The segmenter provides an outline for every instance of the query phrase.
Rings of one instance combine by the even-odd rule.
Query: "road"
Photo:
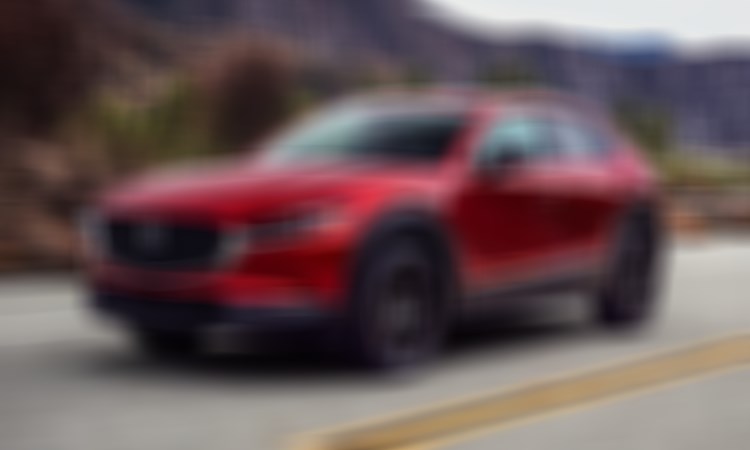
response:
[[[138,355],[116,329],[96,321],[81,306],[82,286],[75,276],[8,276],[0,281],[0,450],[238,449],[275,449],[288,447],[290,436],[425,406],[591,367],[750,330],[750,242],[713,238],[681,244],[672,257],[660,320],[640,333],[610,333],[587,325],[583,309],[568,301],[531,318],[500,319],[495,326],[458,338],[439,361],[422,371],[394,376],[370,376],[313,355],[273,355],[265,354],[212,356],[180,364],[157,362]],[[745,369],[583,408],[446,443],[448,448],[485,449],[662,449],[750,449],[750,370]]]

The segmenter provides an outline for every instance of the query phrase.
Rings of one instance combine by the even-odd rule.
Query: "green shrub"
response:
[[[200,106],[192,84],[183,80],[174,80],[163,93],[145,105],[127,103],[121,99],[103,95],[98,97],[91,105],[84,119],[94,137],[118,165],[127,168],[176,159],[199,156],[211,153],[212,147],[206,128],[199,119]]]
[[[510,63],[498,64],[493,64],[486,67],[478,74],[478,81],[483,84],[493,87],[518,87],[538,84],[539,78],[528,64],[518,61],[508,62]]]
[[[697,186],[712,187],[746,185],[750,185],[750,164],[739,163],[735,160],[722,159],[714,156],[681,154],[674,152],[655,161],[661,172],[665,183],[672,186]]]

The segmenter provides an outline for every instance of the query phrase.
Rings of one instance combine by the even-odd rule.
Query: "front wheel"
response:
[[[355,359],[369,367],[388,368],[408,366],[428,359],[439,347],[445,331],[445,320],[436,266],[427,253],[414,239],[398,239],[379,248],[367,259],[357,278],[348,326],[348,343]]]

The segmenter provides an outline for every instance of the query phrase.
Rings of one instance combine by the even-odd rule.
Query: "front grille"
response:
[[[220,245],[221,233],[217,228],[208,226],[181,225],[164,223],[128,220],[113,220],[106,224],[104,236],[109,256],[116,262],[130,266],[159,269],[199,270],[213,267],[216,263]]]

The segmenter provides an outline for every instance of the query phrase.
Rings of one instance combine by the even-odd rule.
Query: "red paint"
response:
[[[549,272],[551,268],[580,261],[601,262],[606,254],[606,244],[619,215],[638,198],[655,196],[655,180],[637,152],[623,139],[616,139],[606,159],[563,163],[556,161],[526,165],[497,180],[478,177],[469,162],[487,126],[502,117],[507,99],[478,101],[466,114],[466,124],[444,158],[435,164],[342,162],[303,167],[268,170],[246,161],[179,173],[153,175],[129,182],[104,194],[96,207],[103,216],[162,222],[206,225],[232,229],[271,220],[300,208],[331,208],[339,217],[332,223],[320,229],[268,242],[255,242],[228,266],[202,271],[170,271],[136,268],[93,260],[90,264],[91,279],[97,289],[154,298],[219,302],[234,305],[282,305],[294,298],[307,298],[317,307],[336,310],[342,308],[357,247],[379,217],[405,204],[430,211],[449,232],[456,247],[461,284],[466,290]]]

